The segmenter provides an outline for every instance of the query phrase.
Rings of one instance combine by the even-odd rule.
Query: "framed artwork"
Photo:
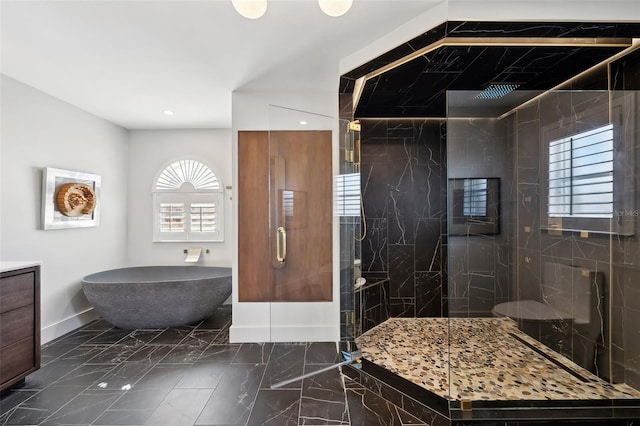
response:
[[[44,230],[90,227],[97,226],[99,222],[101,177],[99,175],[47,167],[43,169],[42,212],[42,226]]]
[[[449,179],[448,198],[449,209],[448,218],[449,235],[494,235],[500,233],[500,191],[499,178],[456,178]]]

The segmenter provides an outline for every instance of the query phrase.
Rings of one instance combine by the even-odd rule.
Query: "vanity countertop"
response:
[[[7,272],[24,268],[42,265],[42,261],[0,261],[0,272]]]

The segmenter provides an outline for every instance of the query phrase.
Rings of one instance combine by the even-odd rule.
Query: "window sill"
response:
[[[611,231],[595,230],[575,229],[569,228],[541,226],[540,229],[541,231],[545,231],[549,233],[554,232],[564,232],[577,233],[581,234],[586,233],[586,236],[583,238],[588,238],[588,234],[607,235],[615,235],[625,237],[630,237],[636,235],[632,232],[625,232]]]

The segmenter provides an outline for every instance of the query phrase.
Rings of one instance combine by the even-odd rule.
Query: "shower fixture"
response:
[[[266,13],[267,7],[267,0],[232,0],[233,6],[238,13],[244,17],[250,19],[256,19],[261,17]],[[318,0],[318,4],[321,10],[328,16],[336,17],[344,15],[352,6],[353,0]]]

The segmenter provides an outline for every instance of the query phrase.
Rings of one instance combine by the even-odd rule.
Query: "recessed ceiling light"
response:
[[[303,120],[302,119],[299,123],[300,125],[304,125],[303,126],[308,124],[308,122]]]
[[[164,110],[161,112],[165,115],[170,116],[174,115],[174,112],[170,110]]]

